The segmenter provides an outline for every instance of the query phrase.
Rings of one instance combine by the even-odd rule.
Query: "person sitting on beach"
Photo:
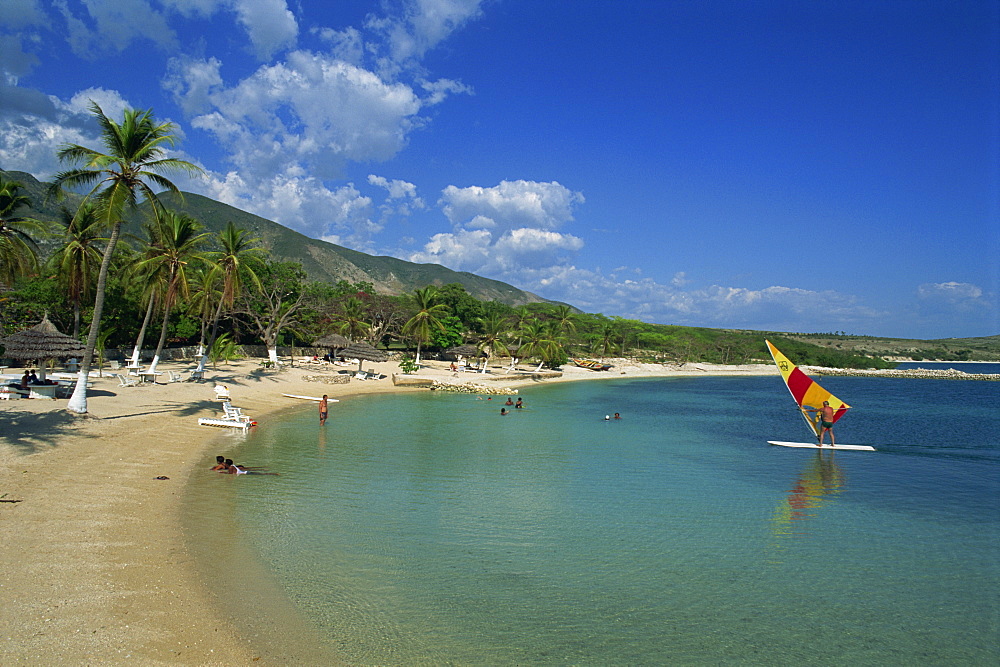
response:
[[[41,384],[38,379],[34,370],[30,370],[28,380],[29,384],[37,385]]]
[[[30,381],[29,373],[30,372],[26,371],[25,372],[21,379],[20,386],[21,389],[28,389],[29,379]]]

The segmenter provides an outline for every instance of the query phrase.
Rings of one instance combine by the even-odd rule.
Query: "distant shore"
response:
[[[94,377],[87,416],[75,417],[64,411],[66,400],[27,399],[0,402],[0,501],[0,515],[4,536],[0,550],[0,587],[4,602],[0,607],[0,663],[62,665],[114,663],[215,665],[254,664],[265,650],[241,635],[202,583],[186,548],[180,517],[185,484],[193,474],[208,474],[221,430],[197,425],[198,417],[217,417],[221,411],[212,389],[217,382],[228,386],[234,403],[264,427],[280,411],[302,407],[303,401],[281,395],[329,396],[346,402],[372,393],[422,391],[393,385],[392,375],[400,373],[396,362],[365,363],[363,368],[381,373],[383,379],[332,383],[355,370],[330,365],[300,364],[278,371],[263,370],[256,361],[244,361],[209,371],[203,383],[180,382],[122,388],[114,377]],[[677,367],[612,359],[610,371],[593,371],[567,365],[560,375],[539,380],[527,372],[489,381],[491,387],[517,388],[541,383],[646,377],[778,375],[773,365],[724,366],[692,363]],[[429,362],[415,375],[451,384],[488,384],[475,372],[452,373],[446,362]],[[191,364],[168,362],[161,370],[186,371]],[[492,365],[490,377],[502,373],[502,366]]]

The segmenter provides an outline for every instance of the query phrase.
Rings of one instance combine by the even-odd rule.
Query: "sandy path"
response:
[[[260,664],[261,651],[239,636],[202,582],[186,549],[180,519],[181,495],[189,475],[203,472],[215,461],[210,447],[219,430],[197,426],[197,417],[218,415],[212,381],[122,388],[112,378],[95,379],[87,417],[73,417],[64,411],[65,400],[21,400],[0,402],[0,497],[22,501],[0,505],[0,664],[71,665],[131,662],[138,664]],[[207,375],[230,386],[234,404],[264,424],[268,414],[302,404],[280,396],[285,393],[342,398],[374,392],[419,390],[394,388],[390,375],[398,370],[396,363],[366,364],[388,376],[378,381],[326,384],[304,381],[305,375],[332,374],[341,369],[291,368],[278,373],[260,373],[256,364],[244,361]],[[558,381],[631,376],[771,373],[770,369],[704,367],[679,371],[655,365],[621,365],[607,374],[569,367]],[[479,380],[471,372],[455,378],[442,364],[433,364],[419,373],[454,382]],[[180,370],[188,365],[167,363],[162,370]]]

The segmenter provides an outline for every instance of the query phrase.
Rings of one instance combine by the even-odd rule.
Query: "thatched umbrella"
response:
[[[476,346],[469,344],[463,344],[449,348],[444,351],[445,354],[454,356],[460,359],[463,357],[486,356],[484,352],[480,351]]]
[[[386,353],[373,347],[364,341],[352,343],[341,351],[341,355],[345,358],[356,358],[360,361],[358,371],[362,371],[362,365],[365,360],[376,362],[386,361],[389,357]]]
[[[347,338],[337,333],[331,333],[316,339],[313,343],[313,345],[319,347],[325,347],[335,351],[340,350],[350,345],[351,341]],[[340,356],[337,354],[333,354],[330,358]]]
[[[42,380],[45,380],[45,360],[52,359],[84,356],[85,348],[84,344],[72,337],[59,332],[46,315],[39,324],[6,337],[0,341],[5,347],[5,356],[13,359],[37,361]]]

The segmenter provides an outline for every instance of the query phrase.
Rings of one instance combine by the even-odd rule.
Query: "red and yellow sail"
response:
[[[834,410],[834,422],[844,415],[850,406],[843,402],[810,378],[768,341],[765,341],[786,385],[797,404],[803,417],[817,438],[820,432],[819,417],[819,410],[826,400]]]

